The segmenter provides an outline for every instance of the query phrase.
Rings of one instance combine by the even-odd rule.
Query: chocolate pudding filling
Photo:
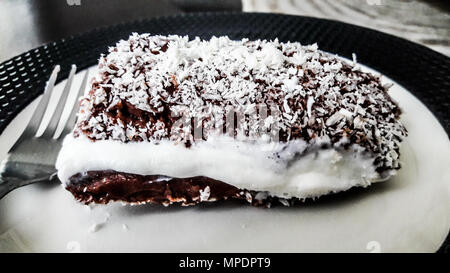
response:
[[[208,202],[231,199],[231,198],[245,200],[249,203],[255,206],[270,206],[271,201],[279,198],[268,198],[267,194],[260,192],[242,190],[221,181],[202,176],[186,178],[173,178],[165,176],[155,175],[137,175],[109,170],[107,171],[89,171],[83,174],[77,174],[71,177],[67,189],[74,195],[77,200],[86,204],[93,203],[97,203],[106,204],[111,201],[121,201],[135,204],[146,203],[162,204],[166,206],[171,204],[178,203],[184,206],[194,205],[200,202]]]

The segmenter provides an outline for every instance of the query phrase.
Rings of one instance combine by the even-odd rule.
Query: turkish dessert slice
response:
[[[88,93],[81,99],[78,120],[73,133],[66,137],[56,163],[59,178],[67,189],[81,202],[107,203],[111,201],[189,205],[201,202],[234,198],[246,200],[255,205],[268,204],[275,199],[288,206],[292,200],[311,198],[385,180],[394,175],[399,168],[400,143],[408,133],[399,120],[401,110],[388,94],[388,86],[382,84],[379,76],[361,71],[355,61],[348,62],[338,57],[318,50],[317,45],[303,46],[299,43],[259,40],[232,40],[227,37],[213,37],[209,40],[176,36],[157,36],[132,34],[128,40],[122,40],[109,49],[109,53],[100,57],[97,74]]]

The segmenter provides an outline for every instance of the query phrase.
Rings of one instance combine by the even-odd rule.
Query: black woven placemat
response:
[[[75,64],[82,69],[96,64],[100,54],[106,52],[109,45],[114,45],[119,39],[126,38],[132,32],[159,34],[176,34],[208,38],[212,36],[227,35],[233,39],[247,38],[252,39],[273,39],[277,38],[281,41],[298,41],[303,44],[318,43],[320,49],[349,58],[356,52],[359,62],[381,72],[403,86],[417,97],[431,110],[441,123],[449,135],[450,127],[450,58],[427,48],[400,38],[369,29],[334,21],[314,18],[271,14],[244,13],[203,13],[201,14],[188,14],[137,21],[94,30],[90,32],[51,43],[32,50],[0,64],[0,134],[18,113],[41,93],[54,65],[59,64],[62,69],[57,81],[66,78],[71,64]],[[450,251],[450,242],[448,237],[445,243],[439,251],[446,252]]]

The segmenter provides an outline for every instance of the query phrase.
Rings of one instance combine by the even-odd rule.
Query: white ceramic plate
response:
[[[277,207],[270,209],[263,209],[235,203],[223,203],[202,205],[193,207],[167,207],[149,205],[131,206],[118,203],[90,207],[77,203],[69,192],[59,184],[49,183],[30,185],[13,191],[0,201],[0,252],[95,252],[99,251],[118,252],[235,252],[397,252],[434,252],[439,248],[449,231],[450,221],[450,144],[447,134],[432,114],[420,101],[396,83],[389,92],[404,111],[402,119],[410,134],[401,148],[402,168],[396,177],[384,183],[376,184],[366,189],[353,191],[296,207]],[[25,127],[36,105],[35,100],[12,121],[0,137],[0,159],[4,158],[9,148]],[[78,73],[74,81],[75,88],[80,85],[82,73]],[[57,85],[58,90],[62,89],[64,82]]]

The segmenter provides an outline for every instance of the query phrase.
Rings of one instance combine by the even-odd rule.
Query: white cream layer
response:
[[[285,143],[248,143],[225,137],[210,138],[206,141],[187,148],[182,144],[177,145],[168,141],[163,141],[158,144],[154,144],[147,142],[137,142],[123,143],[119,141],[107,140],[101,140],[93,142],[83,136],[75,138],[70,134],[65,139],[56,163],[59,179],[65,184],[72,175],[88,171],[101,170],[112,170],[142,175],[162,175],[174,177],[182,177],[205,176],[225,182],[239,188],[258,191],[267,191],[271,196],[305,198],[318,196],[332,192],[343,191],[355,186],[366,186],[373,182],[384,180],[375,170],[373,163],[374,158],[367,155],[359,146],[355,145],[347,151],[338,151],[333,148],[317,150],[298,155],[306,150],[307,145],[304,141],[296,140]],[[277,152],[279,157],[274,156]]]

